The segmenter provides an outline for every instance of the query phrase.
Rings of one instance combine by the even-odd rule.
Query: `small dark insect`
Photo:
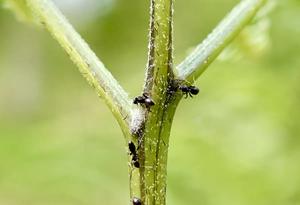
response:
[[[155,105],[155,104],[151,98],[147,95],[144,92],[142,96],[135,97],[133,101],[134,104],[138,104],[142,105],[144,104],[146,108],[150,108],[151,106]]]
[[[135,166],[133,167],[139,168],[140,166],[138,159],[137,150],[135,144],[131,141],[129,141],[128,145],[130,153],[131,156],[132,154],[132,158],[131,163]]]
[[[199,88],[198,88],[195,86],[180,85],[179,88],[185,95],[185,98],[189,97],[187,96],[193,97],[193,95],[197,95],[199,92]]]
[[[140,163],[139,163],[137,155],[133,155],[132,160],[133,161],[131,161],[134,166],[134,167],[139,168],[140,168]]]
[[[145,102],[145,98],[143,93],[143,96],[139,96],[134,98],[133,103],[136,104],[141,104]]]
[[[130,155],[134,155],[133,156],[137,154],[136,152],[136,148],[135,144],[131,141],[129,141],[128,146],[129,147]]]
[[[140,199],[136,197],[135,196],[132,200],[133,205],[142,205],[141,199]]]

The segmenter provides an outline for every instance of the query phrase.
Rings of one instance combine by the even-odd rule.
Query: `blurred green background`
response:
[[[168,171],[168,204],[176,205],[187,204],[220,205],[300,205],[300,111],[299,107],[300,99],[300,0],[285,0],[279,2],[261,28],[255,24],[253,28],[254,34],[244,33],[219,60],[215,61],[196,84],[201,88],[201,93],[193,99],[183,100],[176,114],[171,135]],[[128,180],[125,143],[117,124],[110,112],[84,80],[64,52],[48,33],[36,27],[18,22],[10,11],[1,9],[0,15],[0,205],[65,205],[128,204]],[[91,0],[86,2],[77,0],[56,0],[62,10],[114,75],[133,97],[139,94],[143,83],[147,54],[148,16],[148,1],[134,0]],[[179,63],[196,44],[200,42],[239,0],[176,0],[175,5],[175,62]],[[262,30],[260,34],[254,32]]]

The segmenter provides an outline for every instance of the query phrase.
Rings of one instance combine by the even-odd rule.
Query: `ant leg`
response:
[[[193,97],[191,93],[190,92],[189,95],[192,99]]]
[[[147,107],[146,107],[148,112],[151,113],[151,110],[149,106]]]

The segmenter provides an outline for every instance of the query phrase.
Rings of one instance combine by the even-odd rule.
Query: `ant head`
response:
[[[138,98],[136,96],[133,101],[133,104],[138,104]]]
[[[195,86],[190,86],[189,89],[191,94],[196,95],[199,93],[199,88],[198,88]]]
[[[140,103],[144,101],[145,97],[141,96],[137,96],[139,97],[135,97],[133,101],[134,104],[136,104]]]

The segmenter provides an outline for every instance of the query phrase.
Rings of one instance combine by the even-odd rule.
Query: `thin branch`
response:
[[[182,80],[186,80],[192,83],[194,81],[203,73],[210,63],[212,63],[214,60],[221,52],[239,33],[251,20],[255,15],[260,8],[268,1],[266,0],[242,0],[225,18],[202,43],[197,46],[194,51],[179,64],[176,69],[177,73],[177,77]]]
[[[86,79],[92,87],[94,87],[98,95],[103,98],[105,102],[115,116],[122,128],[126,128],[128,123],[124,122],[125,117],[127,122],[130,122],[131,118],[131,110],[132,104],[127,94],[90,48],[87,44],[75,30],[72,26],[51,0],[26,0],[28,6],[37,18],[60,44],[70,57],[74,63],[78,66],[81,73]]]

